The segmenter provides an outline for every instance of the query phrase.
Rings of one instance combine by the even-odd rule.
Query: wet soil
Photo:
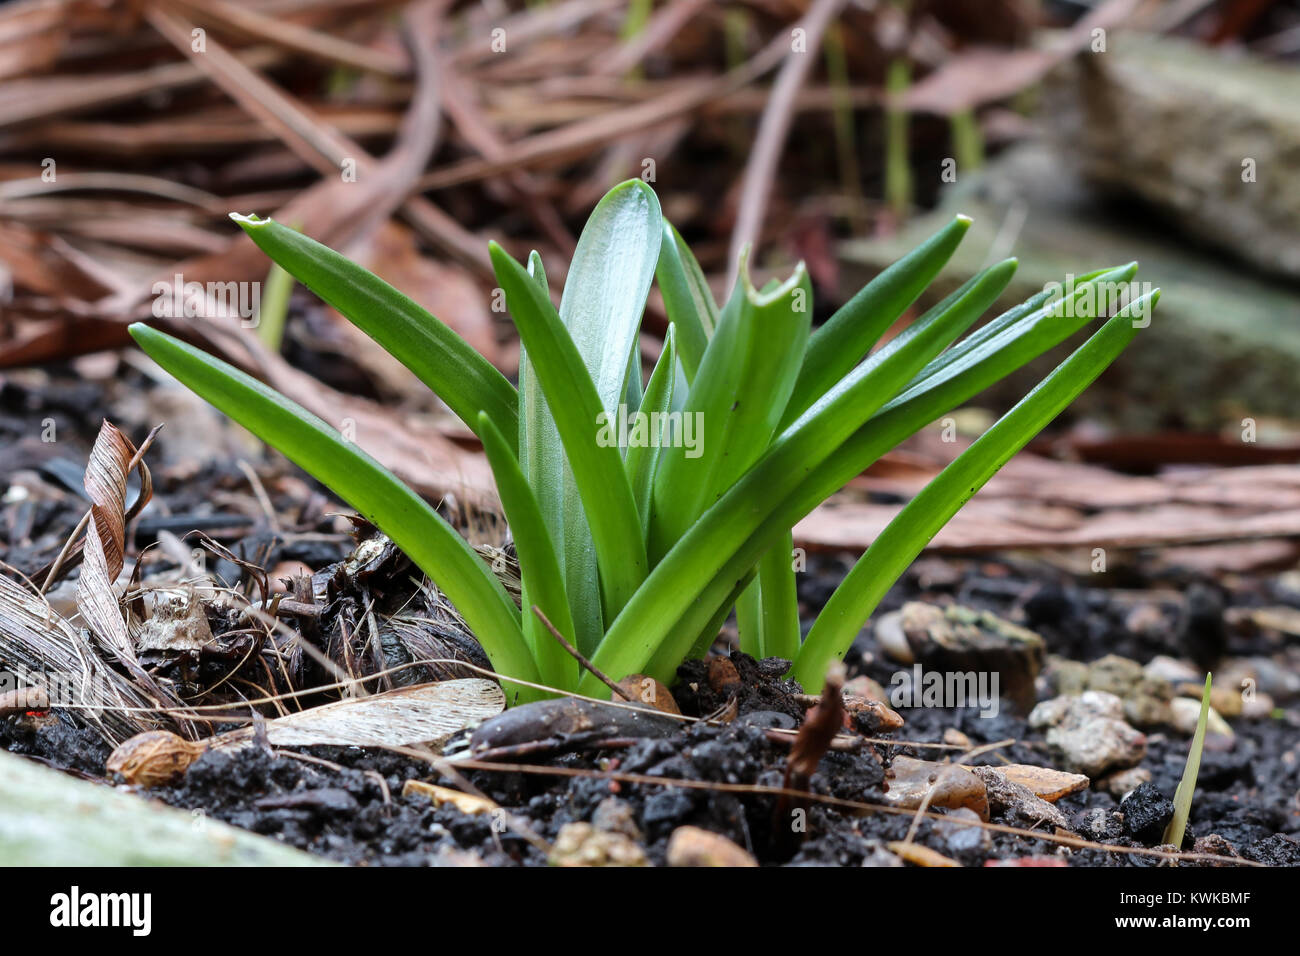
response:
[[[508,766],[460,771],[471,784],[509,813],[510,826],[401,793],[407,779],[459,785],[422,759],[362,748],[306,748],[310,762],[257,746],[203,755],[179,782],[143,794],[345,863],[364,865],[546,865],[544,849],[568,822],[611,822],[643,846],[649,863],[663,864],[672,831],[687,823],[723,834],[767,865],[874,865],[895,860],[881,848],[908,835],[912,814],[862,813],[812,800],[806,805],[806,825],[792,842],[784,824],[774,827],[777,796],[734,787],[781,787],[788,753],[763,728],[790,724],[805,711],[779,665],[736,655],[735,717],[727,726],[687,725],[669,737],[530,759],[556,775]],[[1036,559],[990,555],[921,560],[888,593],[878,614],[916,599],[991,610],[1043,635],[1048,653],[1085,662],[1115,653],[1143,663],[1162,653],[1210,667],[1225,656],[1272,656],[1284,670],[1294,661],[1294,640],[1242,624],[1233,612],[1265,605],[1300,607],[1300,593],[1276,574],[1243,575],[1219,580],[1138,556],[1105,575],[1074,576]],[[1272,865],[1300,866],[1300,711],[1292,698],[1264,718],[1232,720],[1236,739],[1206,746],[1190,823],[1191,838],[1217,836],[1214,851]],[[67,394],[7,383],[0,387],[0,436],[15,443],[4,478],[24,469],[61,492],[5,504],[5,562],[31,570],[54,555],[86,506],[76,492],[93,419],[105,396],[90,386]],[[236,555],[258,558],[263,567],[298,560],[332,582],[330,610],[315,622],[296,622],[325,650],[358,606],[411,610],[406,566],[380,563],[364,587],[337,577],[339,563],[353,546],[317,489],[299,478],[296,485],[268,483],[276,510],[307,539],[269,535],[250,509],[211,533]],[[971,762],[1053,764],[1042,738],[1005,700],[996,717],[981,717],[977,709],[905,708],[905,727],[856,753],[827,753],[810,783],[811,793],[876,805],[885,801],[890,761],[899,755],[939,760],[947,752],[908,744],[941,742],[948,730],[964,733],[972,747],[1012,740]],[[1034,856],[1049,857],[1077,866],[1152,866],[1159,858],[1108,850],[1068,848],[1029,836],[991,832],[983,839],[926,818],[918,823],[914,840],[966,865]],[[0,747],[91,778],[102,779],[109,747],[67,714],[0,718]],[[163,451],[155,488],[164,515],[196,517],[222,513],[212,491],[251,496],[246,474],[230,464],[167,462]],[[1120,847],[1147,847],[1116,824],[1117,797],[1091,788],[1057,803],[1075,830]],[[1172,797],[1183,769],[1190,739],[1170,729],[1149,733],[1145,767],[1160,798]],[[799,583],[805,628],[845,573],[846,556],[814,553]],[[685,664],[675,695],[687,715],[711,715],[733,695],[711,687],[704,663]],[[866,674],[887,687],[900,666],[886,659],[868,626],[846,659],[850,678]],[[72,439],[52,446],[33,439],[33,420],[65,414]],[[428,625],[444,647],[465,643],[444,618]],[[695,782],[689,787],[610,779],[609,773]],[[223,568],[235,585],[247,585],[240,567]],[[437,609],[427,602],[413,610],[431,620]],[[309,506],[300,499],[304,488],[319,500]],[[474,660],[474,647],[461,647],[462,659]],[[384,648],[399,657],[411,648]]]

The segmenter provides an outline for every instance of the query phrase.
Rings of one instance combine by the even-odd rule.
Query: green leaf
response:
[[[782,543],[765,551],[758,562],[756,574],[736,604],[737,624],[742,651],[760,659],[771,657],[793,660],[800,646],[800,628],[795,575],[792,558],[794,549],[792,533],[787,532]]]
[[[678,542],[647,578],[644,586],[611,624],[592,659],[597,668],[616,679],[641,670],[664,642],[690,604],[703,592],[726,562],[791,491],[928,362],[952,342],[1004,289],[1016,267],[1013,259],[988,269],[966,295],[945,312],[923,316],[824,395],[808,412],[778,437],[769,450]],[[699,634],[680,627],[672,636],[670,653],[679,661]],[[583,693],[600,694],[603,684],[583,677]]]
[[[757,581],[759,585],[762,605],[762,651],[764,657],[776,657],[792,661],[799,650],[801,637],[796,582],[793,561],[794,546],[792,532],[787,532],[780,546],[767,549],[759,563]]]
[[[559,689],[569,690],[576,679],[576,663],[531,610],[532,606],[538,606],[560,633],[573,640],[574,629],[563,578],[555,551],[535,498],[511,446],[484,412],[479,422],[484,449],[496,483],[503,510],[515,544],[521,574],[523,615],[522,626],[543,684]]]
[[[827,602],[796,659],[790,674],[810,693],[819,693],[829,662],[842,657],[881,598],[921,550],[976,491],[1101,373],[1137,334],[1132,304],[1107,322],[1097,333],[937,476],[883,530]],[[1154,305],[1159,293],[1152,293],[1150,305]]]
[[[673,225],[664,221],[662,245],[656,275],[670,322],[677,327],[682,366],[688,382],[692,383],[718,320],[718,308],[699,264]]]
[[[672,407],[677,361],[675,325],[670,324],[664,342],[663,349],[652,373],[639,408],[639,419],[647,424],[649,440],[643,444],[629,444],[624,462],[640,518],[643,538],[647,533],[653,486],[661,451],[660,444],[664,433],[663,423]]]
[[[650,519],[649,551],[652,561],[664,555],[686,530],[759,457],[772,440],[798,373],[811,324],[812,297],[810,281],[802,262],[789,279],[764,294],[754,289],[743,256],[738,283],[710,341],[683,408],[683,435],[696,431],[689,446],[684,439],[672,442],[661,452]]]
[[[506,435],[517,431],[517,393],[504,376],[453,330],[377,276],[333,250],[273,220],[232,214],[232,218],[271,259],[356,325],[402,363],[443,400],[470,429],[476,429],[479,411],[485,411]]]
[[[616,613],[634,593],[646,574],[647,565],[639,518],[616,439],[610,440],[610,433],[617,430],[600,400],[576,347],[552,305],[530,275],[495,242],[489,249],[496,275],[505,292],[511,314],[546,397],[591,530],[606,606]],[[566,562],[574,561],[574,552],[565,553]]]
[[[1174,797],[1174,813],[1163,835],[1163,843],[1181,849],[1194,795],[1201,759],[1211,703],[1211,674],[1207,673],[1199,716],[1184,771]]]
[[[906,438],[1008,374],[1062,342],[1094,317],[1088,303],[1096,303],[1097,282],[1129,282],[1137,268],[1132,265],[1094,274],[1089,283],[1080,283],[1070,298],[1048,303],[1042,293],[984,326],[997,329],[994,335],[981,336],[979,331],[941,355],[913,379],[905,393],[889,402],[802,481],[761,523],[746,543],[735,551],[675,626],[688,634],[701,630],[725,600],[735,601],[738,586],[765,550],[778,544],[781,536],[814,508]],[[644,673],[664,679],[676,669],[681,648],[670,641],[661,647]],[[963,347],[978,335],[978,347]]]
[[[498,673],[535,682],[538,675],[522,632],[519,612],[497,578],[467,542],[421,498],[385,468],[319,418],[239,370],[172,337],[137,322],[128,329],[141,348],[182,383],[324,483],[369,521],[382,530],[441,588],[477,637]],[[530,700],[538,695],[526,687],[515,692],[507,682],[507,694],[511,699]]]
[[[791,423],[856,365],[885,332],[921,294],[947,262],[969,228],[971,219],[959,215],[948,225],[879,274],[815,331],[809,341],[801,370],[783,420],[783,426]]]
[[[641,317],[659,253],[662,220],[655,192],[637,179],[615,186],[597,205],[582,232],[568,274],[559,313],[595,386],[601,408],[614,415],[624,393]],[[566,460],[564,445],[539,390],[533,389],[531,365],[521,367],[521,399],[527,434],[521,438],[521,455],[528,457],[525,470],[560,556],[580,650],[589,654],[601,637],[605,615],[617,612],[601,605],[611,597],[608,584],[598,585],[598,552],[572,468]]]

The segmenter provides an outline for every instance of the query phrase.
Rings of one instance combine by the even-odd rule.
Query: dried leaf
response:
[[[401,689],[364,698],[343,700],[265,722],[266,742],[279,746],[335,745],[340,746],[407,746],[441,740],[460,730],[501,713],[505,706],[505,696],[497,682],[481,678],[468,678]],[[247,728],[219,736],[214,743],[218,747],[242,747],[253,740],[254,730]]]
[[[414,794],[429,797],[435,806],[450,804],[456,807],[460,812],[470,815],[488,813],[500,809],[496,803],[488,799],[445,787],[439,786],[416,780],[407,780],[403,787],[402,793],[404,797]]]

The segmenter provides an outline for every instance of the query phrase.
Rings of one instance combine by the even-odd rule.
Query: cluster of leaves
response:
[[[875,345],[940,272],[970,225],[960,216],[867,285],[814,332],[810,281],[802,263],[788,280],[754,288],[745,265],[725,305],[718,307],[696,261],[646,185],[633,179],[614,188],[599,203],[582,233],[557,312],[537,253],[522,264],[493,242],[490,257],[523,346],[518,389],[440,320],[352,261],[283,225],[253,217],[233,217],[272,259],[382,345],[439,395],[482,441],[519,556],[524,610],[535,606],[602,671],[615,678],[644,673],[669,683],[683,659],[704,653],[734,608],[745,651],[792,660],[792,673],[810,692],[820,689],[829,662],[843,656],[885,591],[947,520],[1015,453],[1096,377],[1132,339],[1158,292],[1128,304],[925,488],[878,537],[843,582],[801,643],[790,530],[801,518],[899,442],[1088,324],[1105,284],[1131,281],[1136,264],[1087,274],[1062,297],[1045,291],[961,338],[1002,293],[1017,266],[1011,259],[984,269],[879,348]],[[501,675],[599,697],[609,691],[575,662],[532,613],[522,612],[483,559],[419,496],[330,426],[247,375],[159,331],[135,324],[131,333],[147,353],[189,387],[315,476],[400,545],[454,603]],[[671,323],[659,361],[643,387],[637,343],[647,295],[656,280]],[[534,699],[540,692],[519,684],[514,700]]]

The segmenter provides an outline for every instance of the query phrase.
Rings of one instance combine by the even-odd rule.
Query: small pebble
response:
[[[754,856],[725,836],[694,826],[683,826],[673,830],[667,849],[667,862],[670,867],[757,867],[758,863]]]
[[[598,830],[587,822],[572,822],[564,825],[556,836],[550,857],[550,864],[558,866],[574,867],[597,866],[648,866],[644,850],[639,844],[622,834]]]

